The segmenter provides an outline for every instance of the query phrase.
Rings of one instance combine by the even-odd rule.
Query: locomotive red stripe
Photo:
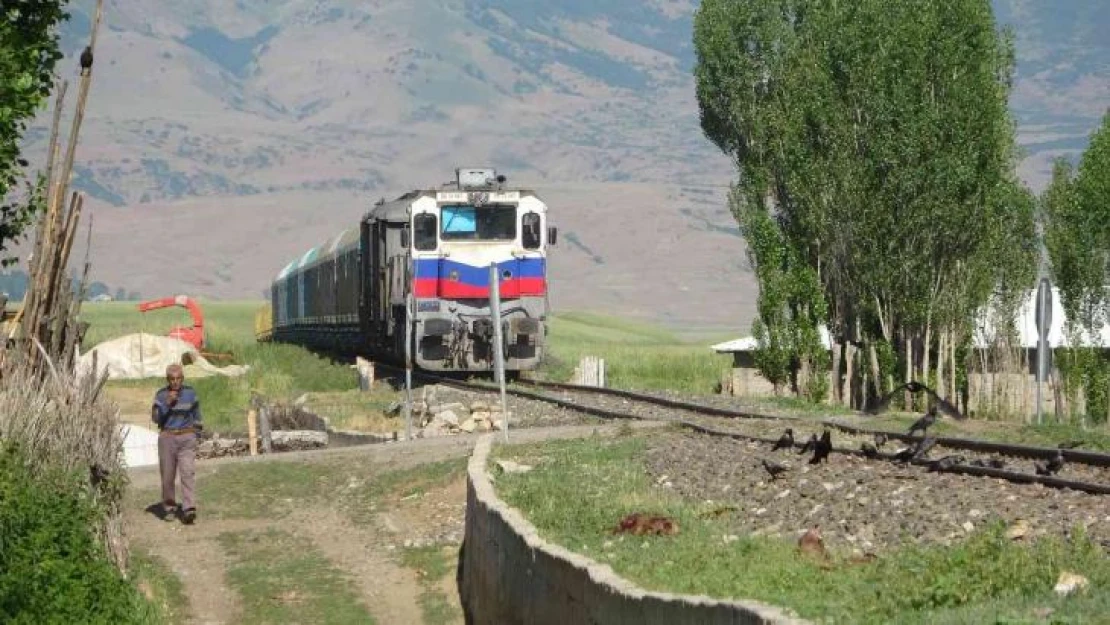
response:
[[[413,282],[413,295],[418,298],[489,298],[489,286],[477,286],[446,280],[438,280],[434,278],[415,278]],[[511,279],[502,281],[500,285],[500,295],[504,298],[512,298],[524,296],[536,296],[544,294],[546,287],[545,277],[525,277]]]

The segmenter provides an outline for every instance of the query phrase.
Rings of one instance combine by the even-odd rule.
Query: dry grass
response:
[[[123,538],[120,504],[127,479],[122,457],[122,435],[117,417],[118,409],[101,394],[103,380],[92,376],[78,377],[74,372],[52,368],[46,376],[37,375],[26,360],[10,349],[0,365],[0,439],[20,445],[29,463],[28,470],[35,475],[43,473],[48,467],[64,470],[88,482],[90,491],[106,513],[95,530],[115,562],[122,569],[126,568],[127,554]]]

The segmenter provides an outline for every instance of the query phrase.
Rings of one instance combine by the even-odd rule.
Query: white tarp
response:
[[[124,439],[124,462],[126,467],[150,466],[159,464],[158,447],[158,433],[138,425],[130,424],[125,424],[121,426]]]
[[[192,344],[173,338],[142,333],[127,335],[98,344],[78,359],[78,374],[84,376],[90,372],[94,352],[97,360],[97,368],[99,372],[107,371],[110,379],[162,378],[169,364],[184,364],[186,378],[204,377],[215,374],[229,376],[240,376],[250,368],[245,365],[232,365],[225,367],[217,367],[202,357]]]

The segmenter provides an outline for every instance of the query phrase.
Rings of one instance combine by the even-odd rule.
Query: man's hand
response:
[[[172,407],[177,403],[178,399],[178,390],[174,389],[168,390],[168,405]]]

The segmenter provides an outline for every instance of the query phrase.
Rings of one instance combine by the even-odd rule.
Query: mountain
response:
[[[757,291],[734,220],[724,204],[733,167],[701,134],[693,88],[691,22],[696,3],[683,0],[248,0],[175,3],[109,0],[106,4],[74,184],[89,195],[94,222],[93,261],[97,280],[127,284],[151,296],[180,291],[215,297],[256,297],[288,260],[354,223],[374,200],[449,179],[457,165],[493,165],[515,182],[531,185],[547,200],[563,237],[551,260],[555,308],[589,308],[664,321],[680,327],[708,326],[747,331]],[[1100,0],[1058,2],[995,0],[999,20],[1016,28],[1019,65],[1013,100],[1022,144],[1030,151],[1020,172],[1036,188],[1043,185],[1052,156],[1080,151],[1110,97],[1109,49],[1098,33],[1110,25],[1110,16]],[[75,87],[77,56],[87,37],[92,0],[80,0],[63,32],[68,57],[59,68]],[[46,112],[27,140],[29,154],[43,162],[49,119]]]

